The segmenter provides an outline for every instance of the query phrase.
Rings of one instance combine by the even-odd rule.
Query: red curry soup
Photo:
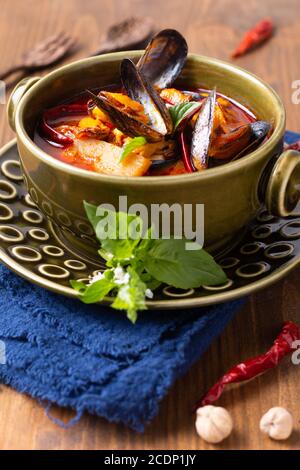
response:
[[[74,166],[107,175],[130,176],[142,176],[175,175],[207,170],[245,156],[251,152],[267,139],[271,131],[271,124],[258,119],[253,112],[231,98],[219,93],[216,88],[212,90],[200,88],[191,90],[175,88],[173,84],[184,64],[187,53],[187,47],[184,38],[175,30],[164,30],[152,39],[141,58],[137,64],[128,59],[122,61],[120,71],[122,87],[107,87],[97,92],[86,90],[69,101],[45,110],[36,128],[34,139],[36,144],[53,157]]]

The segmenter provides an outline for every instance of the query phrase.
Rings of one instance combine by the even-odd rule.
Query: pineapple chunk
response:
[[[151,160],[145,158],[141,155],[131,154],[126,157],[121,163],[120,161],[122,152],[122,148],[104,141],[100,141],[95,139],[86,139],[84,140],[76,139],[73,144],[77,149],[78,153],[83,161],[91,162],[92,160],[94,170],[98,172],[110,175],[131,176],[141,176],[145,174],[151,165]]]

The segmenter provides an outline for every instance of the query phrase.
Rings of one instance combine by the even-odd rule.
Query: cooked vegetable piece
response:
[[[192,100],[192,96],[191,94],[187,94],[177,89],[173,88],[164,88],[160,93],[161,98],[167,103],[171,105],[175,105],[181,103],[188,102]]]
[[[86,160],[93,164],[94,171],[105,174],[125,176],[141,176],[146,173],[151,164],[151,161],[140,154],[136,154],[128,155],[126,159],[121,163],[120,160],[122,152],[122,148],[104,141],[100,141],[93,139],[84,139],[86,140],[75,139],[74,144],[74,149],[82,160]]]

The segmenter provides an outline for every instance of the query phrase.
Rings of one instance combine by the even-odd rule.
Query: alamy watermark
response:
[[[4,81],[0,80],[0,104],[6,104],[6,85]]]
[[[294,91],[292,92],[291,99],[292,103],[298,105],[300,104],[300,80],[294,80],[291,85],[291,86]]]
[[[126,239],[129,231],[131,238],[135,239],[139,238],[166,239],[174,238],[177,239],[187,239],[185,250],[195,250],[203,247],[204,243],[204,204],[184,204],[174,203],[170,205],[166,203],[157,204],[153,203],[148,207],[141,203],[134,203],[128,207],[128,200],[126,195],[119,196],[118,207],[105,203],[98,206],[96,215],[102,218],[100,222],[102,237],[114,239],[118,238],[122,239]],[[121,212],[134,215],[138,215],[142,220],[143,224],[138,224],[136,220],[131,221],[128,231],[127,225],[124,220],[124,227],[120,227],[117,234],[116,225],[113,220],[117,212]],[[114,234],[111,227],[115,227],[115,232]],[[151,232],[147,229],[152,228]],[[120,224],[123,222],[121,218]]]
[[[300,340],[295,340],[292,344],[292,349],[296,350],[292,353],[291,360],[292,364],[296,365],[300,365]]]
[[[0,365],[5,365],[6,363],[6,346],[4,341],[0,340]]]

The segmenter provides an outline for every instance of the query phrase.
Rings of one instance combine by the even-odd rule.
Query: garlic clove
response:
[[[260,421],[260,430],[264,433],[268,434],[271,439],[278,440],[282,440],[286,439],[291,435],[293,428],[293,420],[292,416],[285,408],[281,407],[273,407],[267,412],[263,415]]]
[[[229,436],[232,430],[233,426],[232,419],[228,411],[224,408],[211,405],[209,405],[202,407],[198,408],[195,426],[196,426],[196,430],[199,436],[209,443],[215,444],[220,442]]]

